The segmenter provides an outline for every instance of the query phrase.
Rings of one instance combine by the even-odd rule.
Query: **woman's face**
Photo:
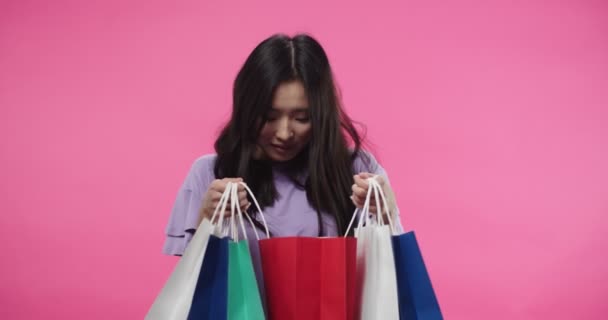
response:
[[[311,134],[311,127],[308,103],[304,87],[300,81],[292,81],[280,84],[274,95],[272,109],[267,116],[267,121],[262,129],[258,142],[259,146],[268,158],[272,160],[281,162],[290,160],[296,157],[306,146],[310,140]]]

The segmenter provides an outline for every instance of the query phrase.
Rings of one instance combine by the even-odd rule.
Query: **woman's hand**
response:
[[[363,208],[369,188],[369,184],[367,179],[375,176],[374,174],[365,172],[354,175],[354,183],[352,187],[352,192],[351,199],[357,208]],[[389,212],[393,213],[396,207],[394,201],[393,192],[388,184],[382,176],[377,176],[376,180],[384,192],[389,208]],[[377,206],[374,194],[372,194],[370,200],[370,206],[369,211],[373,213],[377,213]],[[387,223],[386,210],[383,206],[383,202],[381,204],[383,218]]]
[[[223,179],[219,179],[213,180],[203,198],[200,214],[199,221],[205,218],[210,220],[215,210],[219,203],[219,201],[227,186],[228,182],[242,182],[243,178],[225,178]],[[247,193],[243,185],[238,184],[238,194],[241,211],[245,211],[249,208],[250,204],[247,197]],[[229,217],[231,208],[229,201],[225,210],[225,217]]]

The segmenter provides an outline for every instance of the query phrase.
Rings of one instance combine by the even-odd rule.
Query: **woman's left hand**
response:
[[[352,186],[352,192],[351,199],[357,208],[361,209],[364,205],[369,188],[369,184],[367,179],[375,176],[374,174],[365,172],[354,175],[354,183]],[[370,201],[370,207],[369,211],[373,213],[377,213],[377,206],[375,197],[372,194]],[[383,192],[387,194],[386,190],[387,186],[385,179],[381,176],[377,176],[376,180],[382,188]],[[384,211],[386,209],[381,209]]]

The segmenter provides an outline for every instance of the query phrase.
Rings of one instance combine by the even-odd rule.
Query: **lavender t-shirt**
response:
[[[181,255],[184,251],[198,225],[199,217],[199,209],[202,204],[202,199],[210,184],[215,178],[213,170],[217,156],[213,154],[207,154],[195,160],[185,180],[178,193],[165,231],[166,238],[162,253],[170,255]],[[305,190],[299,188],[285,175],[279,169],[273,169],[274,183],[279,196],[273,205],[264,208],[263,213],[271,233],[273,237],[302,236],[318,237],[318,223],[316,211],[308,202]],[[387,175],[385,171],[371,154],[366,153],[367,157],[358,156],[353,163],[354,174],[366,172],[382,175],[389,184]],[[253,228],[246,222],[246,227],[252,259],[258,282],[262,286],[261,265],[259,251]],[[338,231],[334,219],[326,213],[322,213],[322,221],[324,225],[324,236],[338,236]],[[397,217],[395,226],[398,231],[403,230]],[[258,229],[259,237],[264,239],[265,233]],[[350,194],[344,196],[349,198]]]

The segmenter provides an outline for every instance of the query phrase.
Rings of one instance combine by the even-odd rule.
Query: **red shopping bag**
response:
[[[341,238],[285,237],[260,240],[259,244],[260,248],[269,319],[294,320],[308,320],[312,319],[327,320],[348,320],[355,319],[358,313],[356,288],[356,238]]]

